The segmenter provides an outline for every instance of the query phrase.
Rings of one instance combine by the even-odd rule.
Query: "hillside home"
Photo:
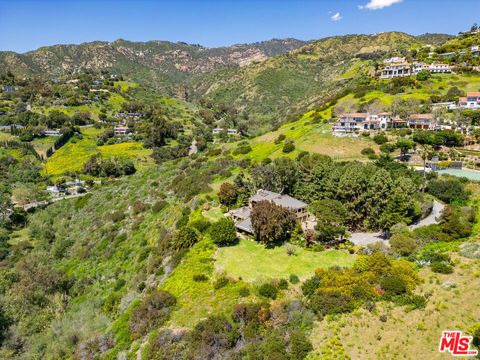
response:
[[[48,129],[43,131],[43,135],[48,136],[60,136],[61,134],[59,129]]]
[[[358,113],[344,114],[340,116],[337,122],[333,127],[333,134],[336,136],[343,136],[357,131],[380,130],[384,130],[390,127],[393,127],[393,121],[392,117],[390,113],[383,112],[378,114]]]
[[[127,135],[129,132],[129,128],[126,126],[119,126],[114,128],[114,135],[118,135],[116,136],[123,135]]]
[[[415,63],[413,67],[413,74],[418,74],[420,71],[425,70],[431,73],[451,73],[451,69],[450,65],[441,63],[423,64],[425,63]]]
[[[457,104],[453,101],[449,102],[441,102],[432,104],[432,109],[438,109],[445,108],[449,110],[453,110],[457,108]]]
[[[219,134],[225,131],[226,131],[228,135],[237,135],[238,133],[239,132],[235,129],[230,129],[218,128],[219,127],[215,128],[212,131],[213,134]]]
[[[384,67],[381,72],[380,79],[387,79],[399,77],[411,76],[412,72],[410,64],[406,62],[403,62],[399,63],[391,63],[391,64]]]
[[[470,50],[472,54],[477,55],[480,53],[480,46],[476,45],[472,46],[471,46]]]
[[[413,114],[409,116],[408,122],[408,126],[411,128],[418,129],[431,130],[435,130],[436,128],[436,124],[434,121],[433,114]]]
[[[461,97],[459,100],[459,107],[461,108],[476,109],[480,109],[480,92],[467,92],[467,96],[465,97]]]
[[[253,234],[253,229],[250,216],[251,216],[251,211],[259,201],[270,201],[277,205],[290,210],[295,213],[298,221],[303,222],[308,221],[307,204],[288,195],[284,195],[274,192],[260,189],[253,195],[249,199],[249,204],[250,205],[229,211],[228,215],[232,217],[238,230],[251,234]]]

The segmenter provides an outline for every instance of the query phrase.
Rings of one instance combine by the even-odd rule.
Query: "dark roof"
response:
[[[251,234],[255,234],[254,233],[250,217],[236,224],[236,227],[240,230],[242,230]]]
[[[258,190],[256,194],[251,197],[250,200],[255,202],[262,201],[271,201],[277,205],[280,206],[291,209],[299,209],[307,207],[307,204],[288,195],[284,195],[266,190]]]

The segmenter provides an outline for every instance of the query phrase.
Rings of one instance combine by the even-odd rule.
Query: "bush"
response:
[[[365,148],[361,150],[361,154],[367,156],[375,155],[375,151],[372,148],[368,147],[370,148]]]
[[[231,153],[234,155],[246,154],[252,151],[252,150],[251,146],[247,144],[248,145],[240,145]]]
[[[388,139],[384,132],[381,132],[376,135],[375,135],[373,139],[376,144],[378,145],[382,145],[387,143],[388,141]]]
[[[392,276],[387,276],[381,279],[380,284],[383,290],[385,290],[385,294],[387,297],[390,296],[399,295],[406,292],[407,290],[406,285],[402,278],[399,277],[394,275],[390,275]]]
[[[157,213],[167,206],[168,204],[168,202],[164,200],[159,200],[154,203],[152,207],[152,211],[153,213]]]
[[[302,331],[298,331],[291,332],[289,339],[289,347],[290,359],[295,360],[301,360],[305,358],[309,352],[313,350],[313,347],[311,343]]]
[[[407,232],[398,233],[393,235],[390,239],[390,245],[392,250],[397,254],[403,256],[407,256],[413,254],[417,248],[417,245],[413,235]]]
[[[328,314],[335,314],[349,312],[355,308],[353,300],[351,296],[343,294],[339,292],[335,291],[328,291],[322,290],[318,291],[310,297],[309,304],[312,310],[321,317],[322,317]]]
[[[455,201],[458,202],[463,203],[467,201],[469,197],[469,192],[464,189],[464,182],[460,179],[456,179],[453,178],[445,180],[436,179],[432,180],[427,184],[426,191],[430,194],[449,204]]]
[[[258,291],[260,295],[261,296],[272,299],[276,299],[278,291],[276,287],[271,283],[264,283],[259,287]]]
[[[302,291],[303,295],[307,297],[313,295],[320,285],[320,278],[316,275],[311,278],[306,280],[302,285]]]
[[[284,134],[280,134],[275,140],[275,144],[280,144],[284,139],[285,141],[286,137]]]
[[[196,282],[203,282],[208,281],[209,277],[204,274],[197,274],[193,275],[193,280]]]
[[[282,149],[282,152],[285,153],[289,153],[295,150],[295,146],[292,142],[288,142],[286,143],[285,143]]]
[[[220,246],[234,245],[238,241],[236,233],[236,228],[233,220],[229,218],[222,218],[214,224],[211,227],[209,231],[212,241],[216,244]]]
[[[285,279],[280,279],[278,285],[279,289],[285,290],[288,289],[288,281]]]
[[[166,291],[158,290],[146,297],[138,307],[133,310],[130,316],[130,323],[129,328],[134,338],[138,338],[145,335],[153,329],[161,326],[168,320],[170,313],[176,302],[176,298]]]
[[[210,228],[211,224],[207,219],[202,217],[202,218],[196,220],[191,222],[191,226],[193,227],[201,233],[206,233],[209,228]]]
[[[191,247],[199,240],[198,237],[197,232],[192,228],[188,226],[186,226],[177,231],[177,232],[172,242],[173,247],[178,250],[181,249],[186,249]]]
[[[286,251],[289,256],[293,256],[296,255],[296,250],[295,246],[291,245],[292,244],[287,244],[286,247]]]
[[[223,276],[219,278],[218,278],[214,284],[214,289],[217,290],[222,288],[228,285],[229,281],[229,279],[227,277]]]
[[[446,274],[450,274],[453,273],[453,267],[450,265],[444,262],[435,262],[431,263],[431,270],[436,273]]]
[[[294,274],[291,274],[289,278],[289,280],[291,284],[296,284],[300,282],[298,281],[300,281],[298,276]]]
[[[239,290],[239,295],[242,297],[248,297],[250,294],[250,290],[246,287],[244,287]]]

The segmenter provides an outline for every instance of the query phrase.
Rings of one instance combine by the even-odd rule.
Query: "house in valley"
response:
[[[243,207],[231,210],[228,214],[233,219],[238,230],[251,234],[253,234],[253,229],[251,221],[251,211],[259,201],[270,201],[277,205],[287,209],[295,213],[298,221],[302,223],[306,222],[309,217],[307,210],[307,204],[288,195],[281,194],[274,192],[260,189],[255,194],[250,197],[248,206]]]

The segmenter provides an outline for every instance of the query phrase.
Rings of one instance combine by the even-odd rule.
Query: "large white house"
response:
[[[336,136],[344,136],[348,134],[361,131],[380,130],[384,130],[390,127],[396,127],[394,126],[398,121],[392,117],[390,113],[383,112],[378,114],[362,113],[349,113],[341,115],[336,123],[333,127],[333,134]]]

